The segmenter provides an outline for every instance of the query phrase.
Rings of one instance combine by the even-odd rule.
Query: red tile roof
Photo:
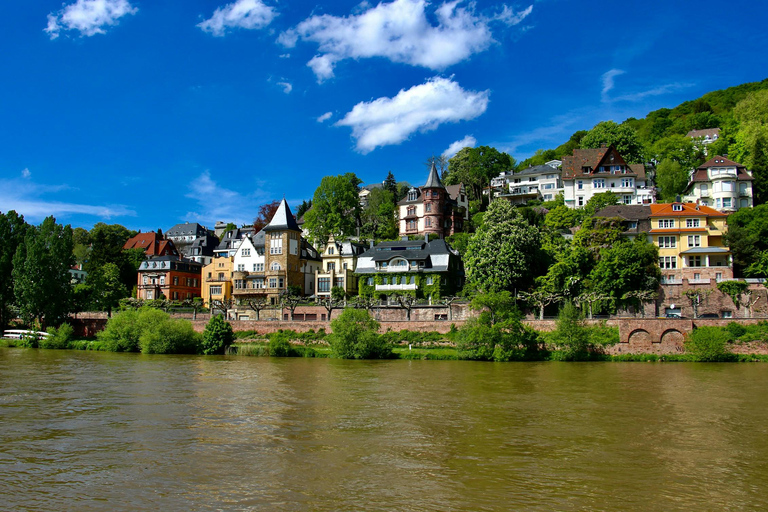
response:
[[[174,255],[178,254],[172,241],[166,240],[158,236],[156,232],[149,232],[145,233],[140,233],[125,242],[123,249],[144,249],[146,256],[153,256]]]
[[[662,204],[658,203],[649,205],[651,209],[651,213],[650,217],[677,217],[681,216],[690,217],[727,217],[727,213],[722,213],[710,207],[693,203],[670,203]],[[678,211],[673,210],[674,204],[682,205],[682,210]]]

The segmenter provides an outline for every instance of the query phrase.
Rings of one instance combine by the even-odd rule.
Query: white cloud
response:
[[[389,3],[380,3],[374,7],[360,6],[363,12],[345,17],[326,15],[314,15],[279,36],[278,42],[290,48],[300,39],[319,44],[319,53],[308,64],[320,82],[334,76],[334,67],[340,60],[379,57],[383,57],[392,61],[437,70],[442,70],[488,48],[494,42],[489,24],[494,21],[501,21],[508,25],[517,24],[532,11],[532,6],[521,12],[516,13],[504,5],[500,15],[493,17],[478,16],[474,12],[474,3],[465,8],[458,6],[459,0],[443,3],[433,10],[437,22],[436,27],[428,20],[426,10],[429,3],[425,0],[395,0]]]
[[[463,139],[453,142],[441,155],[447,158],[451,158],[456,155],[458,151],[466,147],[473,147],[477,144],[476,138],[470,135],[466,135]]]
[[[331,118],[333,114],[330,111],[323,114],[317,118],[317,122],[322,123]]]
[[[199,177],[191,182],[186,197],[195,200],[198,204],[198,210],[187,212],[182,220],[196,221],[206,225],[212,225],[217,221],[222,220],[240,225],[252,223],[257,214],[258,205],[268,200],[268,195],[256,186],[252,193],[246,195],[222,187],[212,180],[209,171],[204,171]]]
[[[56,39],[60,34],[60,30],[78,30],[82,36],[91,36],[105,33],[104,27],[117,24],[119,18],[129,14],[134,14],[139,10],[132,6],[128,0],[77,0],[76,3],[67,5],[57,12],[48,14],[48,24],[44,31],[48,33],[51,39]]]
[[[125,216],[135,216],[136,212],[123,205],[116,204],[106,205],[95,205],[47,199],[43,195],[66,192],[68,197],[72,195],[72,187],[65,185],[44,185],[35,183],[30,180],[31,174],[27,175],[23,172],[24,179],[0,180],[0,202],[5,210],[14,210],[23,215],[29,220],[35,222],[39,221],[50,215],[59,216],[74,214],[82,214],[95,216],[104,219]]]
[[[21,171],[22,177],[27,179],[31,177],[31,171],[27,168],[26,168]]]
[[[490,91],[477,92],[464,90],[457,82],[447,78],[436,77],[423,84],[401,91],[393,98],[382,97],[372,101],[359,103],[338,122],[334,126],[348,126],[352,128],[352,136],[357,140],[355,149],[366,154],[378,147],[401,143],[416,131],[425,132],[436,129],[442,123],[474,119],[484,113],[488,106]]]
[[[603,86],[601,91],[602,101],[608,101],[608,94],[614,87],[614,78],[625,73],[625,71],[618,69],[611,69],[603,74],[601,78]]]
[[[533,5],[531,5],[527,8],[521,11],[517,12],[510,8],[506,5],[503,5],[502,12],[494,18],[503,22],[509,26],[516,25],[520,23],[529,15],[530,15],[533,9]]]
[[[280,85],[283,89],[283,93],[288,94],[292,91],[293,87],[291,83],[287,82],[277,82],[277,85]]]
[[[235,2],[216,9],[212,17],[198,24],[203,31],[208,32],[215,36],[225,36],[227,29],[240,28],[253,30],[256,29],[261,29],[269,25],[278,14],[274,7],[265,4],[260,0],[236,0]]]
[[[676,82],[656,87],[643,91],[619,96],[611,100],[612,102],[625,101],[638,101],[650,96],[656,96],[670,93],[693,86],[695,83],[684,83]]]

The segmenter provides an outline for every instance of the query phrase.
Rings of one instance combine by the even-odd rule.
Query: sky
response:
[[[117,223],[140,231],[167,230],[179,222],[198,222],[212,229],[216,221],[251,223],[261,204],[285,197],[293,209],[313,194],[323,176],[354,172],[366,183],[382,182],[390,170],[398,180],[420,185],[427,179],[426,159],[433,155],[451,156],[464,146],[491,145],[521,161],[540,148],[555,148],[574,132],[610,119],[618,122],[698,97],[707,92],[768,77],[768,11],[755,1],[614,1],[526,0],[521,2],[396,0],[376,3],[350,1],[314,2],[279,0],[26,0],[0,2],[0,176],[0,211],[15,210],[35,225],[51,214],[61,223],[88,228],[98,222]]]

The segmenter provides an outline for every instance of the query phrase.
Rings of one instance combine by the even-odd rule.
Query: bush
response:
[[[193,329],[191,322],[183,320],[174,320],[168,319],[168,321],[156,324],[150,329],[143,330],[139,339],[139,343],[142,353],[147,354],[193,354],[198,353],[202,342],[202,336]]]
[[[500,362],[542,359],[544,355],[540,349],[538,333],[531,328],[524,325],[518,320],[511,320],[498,324],[491,325],[484,321],[482,317],[470,319],[458,332],[456,336],[456,343],[459,359],[494,361]]]
[[[26,348],[39,348],[39,338],[37,334],[31,333],[27,334],[23,334],[20,338],[16,344],[17,347]]]
[[[554,350],[552,355],[552,359],[557,360],[570,361],[589,360],[591,357],[591,350],[592,348],[590,332],[584,324],[583,316],[579,310],[571,303],[567,302],[560,310],[557,321],[555,331],[549,334],[548,339],[553,346]]]
[[[729,336],[730,340],[738,340],[747,333],[747,328],[741,324],[736,322],[729,322],[725,328]]]
[[[39,341],[40,348],[49,349],[65,349],[69,348],[70,343],[74,338],[74,328],[70,325],[64,322],[58,329],[54,328],[48,328],[47,331],[50,336]]]
[[[216,315],[207,323],[202,336],[202,353],[206,355],[220,354],[224,354],[226,350],[234,341],[235,337],[231,324],[224,319],[223,315]]]
[[[97,334],[97,338],[105,350],[117,352],[170,353],[198,353],[202,340],[200,335],[194,331],[190,322],[183,320],[173,320],[167,313],[153,308],[142,308],[138,310],[129,310],[123,311],[114,316],[108,321],[104,330]]]
[[[707,362],[729,361],[734,360],[734,356],[726,348],[728,341],[728,334],[726,330],[718,327],[701,327],[695,329],[689,334],[685,344],[686,355],[690,361]]]
[[[379,323],[374,320],[366,310],[347,308],[339,316],[330,323],[334,333],[329,337],[333,356],[338,358],[349,359],[379,359],[392,357],[392,347],[383,337],[378,334]]]
[[[268,345],[270,357],[289,357],[294,355],[289,340],[288,334],[284,333],[273,333],[270,337],[269,345]]]

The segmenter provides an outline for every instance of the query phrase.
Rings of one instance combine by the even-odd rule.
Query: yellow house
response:
[[[226,301],[232,298],[232,289],[233,257],[217,257],[209,264],[202,268],[202,288],[201,293],[205,307],[210,307],[211,300],[221,300]]]
[[[669,204],[650,204],[651,212],[650,216],[651,226],[650,234],[652,241],[659,249],[659,265],[662,271],[662,282],[671,283],[682,282],[682,279],[708,281],[713,279],[733,278],[731,251],[723,243],[723,237],[727,231],[726,219],[727,215],[707,206],[690,203],[671,203]]]
[[[354,273],[359,255],[366,251],[366,246],[349,240],[338,242],[331,236],[321,255],[322,261],[322,268],[315,272],[315,288],[317,297],[330,297],[332,287],[342,287],[347,295],[356,295],[358,291],[357,278]]]

